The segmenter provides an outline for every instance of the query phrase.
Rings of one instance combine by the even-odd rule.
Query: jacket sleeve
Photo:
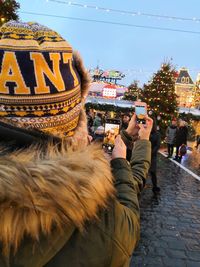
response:
[[[169,125],[166,130],[166,137],[168,137],[169,133]]]
[[[133,251],[137,245],[140,237],[140,215],[139,209],[138,194],[142,188],[143,184],[143,179],[145,179],[147,175],[148,169],[150,165],[151,151],[151,145],[149,141],[140,140],[135,143],[132,156],[131,163],[128,162],[124,159],[115,159],[111,161],[112,170],[115,180],[115,186],[117,193],[117,201],[115,201],[115,212],[114,219],[115,225],[114,229],[112,257],[111,261],[109,266],[129,266],[130,261]]]
[[[151,152],[151,145],[150,141],[144,140],[138,140],[135,144],[133,149],[132,156],[130,164],[124,159],[115,159],[111,161],[112,170],[115,178],[115,186],[117,193],[117,198],[121,204],[128,207],[137,214],[139,214],[138,194],[139,194],[143,187],[143,182],[146,178],[150,166]]]

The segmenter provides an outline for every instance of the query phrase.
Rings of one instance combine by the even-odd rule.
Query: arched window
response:
[[[181,83],[185,83],[185,77],[182,77],[181,79]]]
[[[188,85],[189,81],[189,77],[186,78],[186,82]]]

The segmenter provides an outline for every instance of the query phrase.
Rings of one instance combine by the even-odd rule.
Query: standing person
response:
[[[182,120],[180,120],[179,123],[176,134],[176,155],[174,159],[177,161],[181,162],[182,156],[183,155],[179,155],[179,150],[182,144],[183,145],[187,145],[187,141],[188,129],[186,125],[186,122]]]
[[[104,136],[104,127],[103,126],[99,126],[95,132],[94,131],[94,136],[93,137],[94,141],[99,142],[103,142]]]
[[[128,126],[130,120],[130,116],[127,112],[125,115],[124,113],[122,117],[121,130],[125,130],[129,127]]]
[[[2,148],[0,154],[0,209],[1,213],[0,228],[0,267],[24,266],[29,267],[63,267],[67,266],[80,267],[114,267],[129,266],[131,255],[139,240],[140,230],[140,217],[138,198],[148,171],[150,163],[151,148],[149,138],[152,126],[152,120],[146,117],[146,127],[140,126],[139,134],[140,139],[135,142],[132,158],[129,165],[126,160],[126,148],[120,136],[116,140],[111,162],[108,160],[103,151],[94,144],[88,145],[87,123],[84,108],[84,103],[89,87],[89,77],[78,54],[73,52],[72,47],[56,32],[46,27],[36,23],[7,22],[0,29],[0,97],[1,101],[0,122],[0,144]],[[132,135],[136,125],[135,115],[130,122],[126,132]]]
[[[157,185],[157,158],[159,147],[160,149],[161,138],[160,133],[157,131],[157,127],[155,119],[153,122],[153,125],[150,137],[151,147],[151,165],[149,170],[149,174],[150,173],[153,186],[152,190],[155,194],[156,193],[160,192],[160,188]]]
[[[130,120],[130,114],[128,113],[124,114],[123,113],[121,127],[121,131],[125,131],[128,127]],[[126,158],[129,162],[130,161],[132,154],[132,145],[131,147],[127,147],[127,151]]]
[[[93,133],[92,129],[93,123],[93,119],[90,113],[90,111],[89,111],[86,113],[87,117],[87,126],[89,135],[91,135],[92,137]]]
[[[172,157],[176,139],[177,126],[177,122],[174,118],[174,120],[172,120],[171,125],[167,127],[166,134],[166,141],[168,149],[168,158],[171,158]]]
[[[101,113],[97,113],[95,116],[93,123],[94,133],[100,125],[101,127],[102,125],[102,117]]]

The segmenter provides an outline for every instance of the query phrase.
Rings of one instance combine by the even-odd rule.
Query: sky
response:
[[[177,69],[184,67],[188,68],[194,82],[200,69],[200,24],[195,21],[196,18],[200,19],[200,0],[139,0],[71,0],[72,3],[77,3],[86,6],[82,8],[64,3],[70,1],[64,0],[18,0],[21,6],[19,14],[21,20],[26,21],[35,21],[47,26],[61,34],[72,46],[74,50],[78,50],[82,56],[87,69],[95,68],[98,64],[101,69],[108,70],[115,69],[123,72],[126,76],[120,83],[128,86],[134,80],[138,80],[141,85],[148,82],[151,78],[154,72],[158,70],[163,61],[172,60],[172,62]],[[193,21],[183,20],[167,19],[155,17],[142,16],[141,13],[174,17],[193,18]],[[129,26],[130,25],[177,29],[184,31],[192,31],[198,33],[193,33],[162,30]],[[118,23],[118,24],[111,24],[65,18],[64,17],[79,18],[89,20],[94,20]],[[131,15],[121,12],[113,12],[109,9],[115,9],[123,11],[136,12],[141,15]],[[25,12],[40,13],[40,15],[23,13]],[[103,11],[99,9],[101,7],[108,11]],[[90,5],[98,8],[88,8]],[[57,16],[44,16],[44,14]],[[119,24],[126,24],[126,26],[119,25]]]

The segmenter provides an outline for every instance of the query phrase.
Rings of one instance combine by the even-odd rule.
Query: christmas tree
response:
[[[142,100],[147,103],[148,107],[148,114],[156,120],[160,131],[163,138],[165,136],[165,132],[168,125],[173,118],[177,117],[177,96],[175,93],[175,83],[177,76],[177,72],[173,66],[169,63],[164,63],[158,71],[153,76],[152,81],[148,84],[144,86],[142,93]]]
[[[0,26],[4,23],[10,20],[18,20],[19,17],[18,16],[17,12],[20,7],[20,4],[14,0],[0,0]]]
[[[123,98],[124,100],[135,101],[140,98],[141,92],[141,88],[139,88],[138,83],[138,81],[134,80],[132,84],[130,85],[129,85],[127,93],[126,91]]]

